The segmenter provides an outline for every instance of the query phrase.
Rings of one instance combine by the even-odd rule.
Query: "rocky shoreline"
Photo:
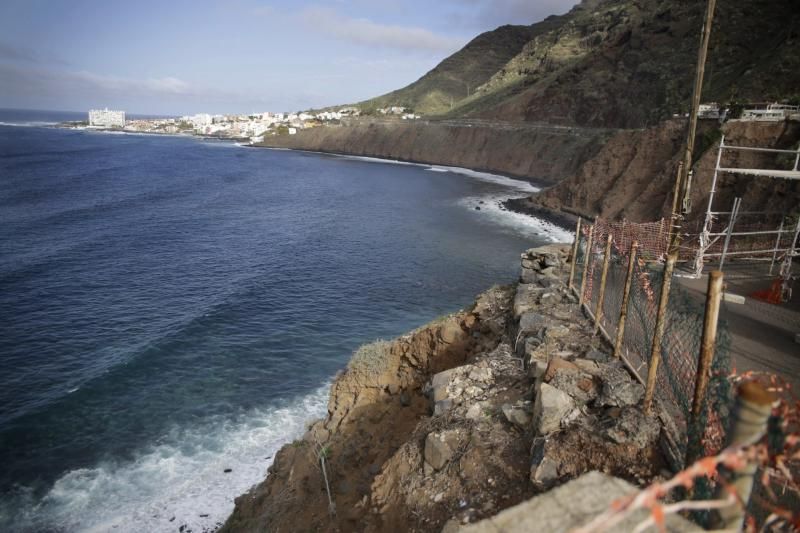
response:
[[[551,245],[526,251],[521,258],[520,283],[488,289],[471,307],[427,325],[394,340],[367,345],[358,350],[332,384],[326,419],[312,422],[304,437],[280,449],[264,481],[236,500],[236,507],[221,531],[454,531],[466,524],[478,522],[588,472],[598,470],[641,486],[669,473],[660,444],[662,429],[658,417],[645,415],[639,406],[644,390],[594,331],[563,282],[569,269],[567,246]]]

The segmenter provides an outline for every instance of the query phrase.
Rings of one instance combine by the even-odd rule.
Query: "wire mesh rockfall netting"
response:
[[[646,378],[655,333],[659,299],[664,278],[663,274],[667,240],[663,222],[650,224],[610,223],[599,221],[583,230],[578,249],[574,286],[583,292],[583,300],[612,340],[616,338],[632,243],[642,236],[654,236],[642,246],[634,265],[625,325],[620,354],[641,378]],[[706,454],[717,453],[724,445],[730,399],[730,361],[729,357],[730,335],[725,323],[718,324],[717,344],[704,406],[698,424],[690,428],[690,419],[704,320],[704,301],[694,297],[675,281],[671,284],[666,312],[664,335],[661,342],[661,363],[658,369],[654,395],[667,421],[667,430],[673,439],[672,467],[682,469],[689,443]],[[609,234],[613,237],[602,303],[599,307],[604,254]],[[588,246],[590,232],[592,237],[591,251]]]

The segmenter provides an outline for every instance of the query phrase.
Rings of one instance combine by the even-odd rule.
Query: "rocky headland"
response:
[[[569,268],[567,247],[552,245],[526,251],[522,256],[519,284],[493,287],[477,297],[472,307],[438,320],[391,341],[381,341],[361,347],[332,384],[326,418],[311,422],[305,436],[279,450],[264,482],[237,498],[235,509],[221,531],[454,531],[466,524],[477,522],[588,472],[601,471],[640,487],[669,472],[661,444],[662,426],[657,415],[645,415],[640,408],[644,388],[611,352],[579,309],[575,297],[563,284]]]

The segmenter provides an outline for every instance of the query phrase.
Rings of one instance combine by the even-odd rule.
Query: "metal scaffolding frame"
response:
[[[719,258],[719,270],[723,269],[726,258],[737,257],[771,259],[769,275],[772,275],[776,261],[781,259],[780,274],[782,281],[781,293],[784,301],[790,298],[793,258],[800,255],[797,242],[800,232],[800,216],[794,226],[786,227],[784,220],[788,213],[763,211],[741,211],[741,198],[735,198],[731,211],[712,211],[713,204],[717,190],[719,174],[732,174],[779,179],[800,180],[800,148],[793,150],[725,145],[725,136],[721,137],[703,228],[699,236],[699,245],[696,253],[694,274],[699,277],[702,273],[706,258]],[[790,154],[795,155],[793,168],[789,170],[780,170],[753,168],[738,168],[721,166],[724,151],[746,151],[763,153]],[[735,231],[734,226],[742,215],[780,215],[780,224],[775,230]],[[737,236],[776,235],[774,245],[767,249],[745,250],[729,250],[732,240]],[[715,219],[721,215],[729,217],[728,226],[722,231],[712,231],[712,225]],[[713,253],[708,250],[723,238],[722,251]],[[783,235],[791,235],[791,241],[783,247],[781,243]]]

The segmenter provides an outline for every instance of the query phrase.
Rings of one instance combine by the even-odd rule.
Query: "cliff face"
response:
[[[520,284],[493,288],[480,295],[471,309],[443,318],[390,342],[379,341],[360,348],[332,385],[326,418],[311,424],[305,436],[278,451],[265,481],[237,499],[235,509],[221,531],[368,531],[438,531],[482,519],[587,472],[598,470],[645,485],[666,466],[658,443],[662,426],[656,417],[644,415],[639,407],[644,391],[594,332],[593,325],[580,313],[574,296],[562,283],[569,270],[566,245],[549,245],[522,254]]]
[[[425,122],[416,121],[355,121],[351,124],[338,127],[321,127],[300,131],[295,135],[266,137],[263,146],[279,147],[366,156],[472,168],[554,183],[576,171],[580,165],[599,150],[610,131],[599,129],[565,128],[541,125],[490,123],[459,121]]]
[[[584,163],[576,174],[530,198],[523,206],[539,206],[555,210],[562,209],[586,216],[599,216],[610,219],[626,219],[637,222],[655,220],[670,213],[674,180],[685,134],[685,123],[681,121],[668,121],[661,125],[643,130],[622,131],[613,136],[594,157]],[[724,134],[728,145],[786,148],[795,148],[800,138],[800,122],[727,122],[720,131],[716,123],[700,124],[696,153],[702,152],[695,164],[691,198],[692,208],[689,220],[696,220],[704,216],[716,160],[720,134]],[[743,198],[743,208],[749,211],[763,210],[784,211],[800,207],[800,185],[797,181],[724,175],[719,184],[715,206],[727,211],[736,195]],[[726,157],[722,166],[766,168],[790,168],[792,162],[782,161],[779,156],[760,156],[751,152],[738,152]]]

